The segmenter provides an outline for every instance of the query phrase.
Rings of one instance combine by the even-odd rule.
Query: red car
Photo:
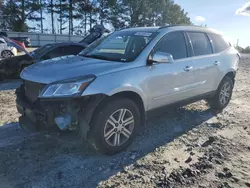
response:
[[[26,47],[24,43],[25,42],[16,41],[18,40],[10,39],[24,49],[26,49]],[[24,51],[22,50],[17,48],[18,52]]]

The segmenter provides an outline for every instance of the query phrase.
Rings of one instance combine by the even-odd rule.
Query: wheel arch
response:
[[[126,98],[131,100],[138,106],[140,113],[140,120],[142,127],[145,125],[146,119],[146,113],[143,100],[139,94],[133,91],[122,91],[117,93],[116,93],[110,96],[106,95],[105,95],[96,107],[91,115],[89,119],[89,130],[86,136],[88,137],[88,136],[91,131],[92,125],[96,115],[100,109],[104,107],[106,105],[113,100],[116,100],[120,98]]]
[[[233,79],[233,83],[235,83],[236,71],[230,71],[222,78],[221,82],[225,77],[229,77]]]
[[[236,74],[236,71],[229,71],[224,77],[228,76],[234,78],[235,78]]]
[[[146,114],[145,104],[144,104],[143,100],[139,94],[135,92],[131,91],[125,91],[117,93],[110,97],[115,97],[119,98],[119,97],[123,98],[127,98],[131,100],[138,106],[140,113],[140,118],[141,116],[140,122],[141,120],[141,125],[144,125],[145,124]]]
[[[234,70],[229,70],[223,77],[221,77],[220,81],[218,83],[217,82],[215,86],[216,90],[217,90],[219,86],[225,77],[229,77],[232,78],[233,82],[234,83],[235,83],[236,71]]]
[[[145,119],[145,105],[143,101],[143,100],[139,94],[133,91],[123,91],[116,93],[110,96],[106,96],[98,105],[91,117],[92,120],[93,118],[93,117],[98,110],[107,104],[112,100],[114,100],[120,98],[126,98],[132,100],[138,107],[140,111],[141,117],[141,118]],[[143,122],[144,124],[144,121]]]
[[[230,101],[232,95],[235,79],[236,73],[235,71],[231,71],[226,74],[225,75],[221,80],[218,86],[216,91],[213,96],[211,96],[208,100],[208,104],[209,102],[210,107],[218,112],[222,110],[227,106]],[[228,80],[232,83],[229,84],[232,84],[232,89],[231,87],[230,94],[227,102],[225,103],[221,102],[220,99],[221,88],[223,87],[223,83],[227,80]]]

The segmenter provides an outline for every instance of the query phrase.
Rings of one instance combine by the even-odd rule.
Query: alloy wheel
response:
[[[120,109],[116,111],[108,118],[108,119],[104,127],[104,137],[106,142],[111,146],[115,147],[123,145],[124,143],[128,141],[132,134],[134,130],[134,117],[132,113],[127,109]]]
[[[231,96],[231,88],[230,83],[227,82],[222,86],[219,97],[220,102],[222,105],[226,105],[229,101]]]
[[[3,51],[2,55],[4,58],[8,58],[12,56],[12,53],[9,51]]]

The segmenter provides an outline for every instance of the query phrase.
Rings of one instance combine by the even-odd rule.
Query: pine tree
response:
[[[43,12],[44,4],[42,0],[39,0],[40,10],[40,25],[41,33],[45,32],[44,31],[43,28],[43,18],[44,20],[43,16]]]
[[[77,10],[77,11],[79,15],[79,19],[81,19],[82,20],[80,24],[84,29],[84,32],[86,35],[87,31],[87,26],[92,27],[93,21],[93,16],[95,16],[97,11],[96,6],[96,1],[84,0],[80,0],[77,4],[78,9]]]
[[[62,34],[63,32],[67,27],[65,25],[68,21],[68,4],[67,0],[58,0],[55,5],[55,13],[59,15],[59,18],[57,20],[59,23],[59,33]]]
[[[8,0],[3,6],[3,0],[0,0],[0,12],[4,21],[1,24],[1,28],[17,31],[28,31],[29,28],[27,24],[27,20],[39,21],[39,26],[43,33],[43,17],[45,14],[49,14],[51,18],[51,27],[52,33],[56,32],[55,26],[58,22],[58,31],[61,35],[68,27],[69,34],[73,34],[77,28],[77,33],[86,33],[89,28],[98,23],[102,24],[111,23],[116,30],[121,28],[143,26],[157,26],[169,24],[191,24],[190,19],[182,7],[177,4],[175,4],[173,0],[120,0]],[[74,27],[76,21],[80,20],[80,24]]]
[[[28,20],[33,21],[40,21],[41,17],[40,19],[39,13],[40,7],[39,0],[11,0],[6,2],[6,3],[3,7],[2,14],[5,16],[3,17],[7,30],[7,28],[14,31],[28,31],[28,27],[27,22]]]
[[[45,5],[47,9],[47,13],[51,14],[50,15],[51,21],[51,26],[52,34],[56,33],[55,32],[55,20],[54,22],[55,18],[54,19],[55,11],[55,1],[53,0],[46,0],[45,3]]]
[[[74,9],[73,4],[73,0],[69,0],[69,35],[72,35],[73,33],[73,13]]]
[[[168,24],[189,24],[191,23],[186,12],[182,9],[179,5],[175,4],[173,0],[159,0],[155,1],[147,0],[123,0],[123,4],[127,6],[129,10],[130,20],[130,25],[131,27],[140,26],[154,26],[154,25],[158,26]]]
[[[4,7],[4,3],[3,0],[0,0],[0,28],[4,28],[4,23],[3,19],[4,19],[3,11]]]
[[[128,6],[125,5],[122,0],[117,0],[116,3],[111,5],[110,10],[110,16],[109,20],[111,24],[112,24],[115,29],[115,30],[119,30],[119,29],[128,27],[130,23],[129,9]]]

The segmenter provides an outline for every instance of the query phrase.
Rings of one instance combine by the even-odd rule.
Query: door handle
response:
[[[215,65],[220,65],[220,62],[219,61],[215,61],[214,64]]]
[[[193,69],[193,67],[191,66],[186,66],[184,69],[184,71],[188,72],[189,71]]]

